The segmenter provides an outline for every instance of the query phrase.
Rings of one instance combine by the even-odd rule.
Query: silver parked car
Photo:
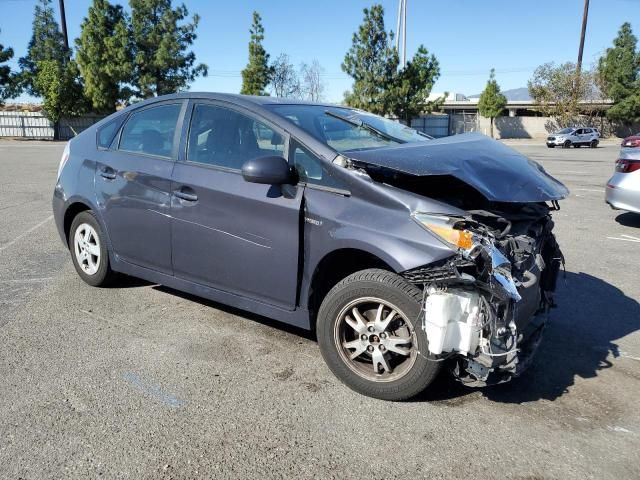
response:
[[[549,148],[553,148],[556,146],[561,146],[564,148],[569,148],[573,146],[577,148],[584,145],[595,149],[598,145],[600,136],[598,130],[594,128],[578,128],[568,127],[570,128],[565,128],[547,137],[546,143]]]
[[[620,153],[620,158],[617,160],[614,174],[607,183],[606,189],[605,200],[612,208],[617,209],[640,213],[640,152],[629,149],[622,149]]]

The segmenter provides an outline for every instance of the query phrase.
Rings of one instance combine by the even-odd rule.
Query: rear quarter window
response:
[[[120,115],[115,119],[109,122],[103,126],[98,129],[97,134],[97,147],[104,149],[109,149],[117,133],[123,122],[126,115]]]

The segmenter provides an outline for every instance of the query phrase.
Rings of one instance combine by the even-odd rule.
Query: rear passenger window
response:
[[[219,106],[199,104],[194,107],[190,126],[187,153],[188,161],[234,169],[241,169],[243,164],[248,160],[262,156],[275,155],[283,156],[284,148],[284,137],[265,124],[241,113]]]
[[[97,139],[97,143],[99,148],[108,149],[110,146],[126,115],[121,115],[105,125],[98,130]]]
[[[131,152],[136,152],[170,158],[173,152],[175,131],[181,108],[181,104],[171,104],[148,108],[132,114],[124,127],[120,141],[119,149]]]

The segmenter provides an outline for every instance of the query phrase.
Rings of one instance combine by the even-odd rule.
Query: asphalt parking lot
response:
[[[159,286],[128,280],[109,290],[92,288],[80,281],[57,234],[51,217],[50,200],[63,144],[28,142],[0,142],[0,478],[149,478],[240,477],[293,478],[500,478],[529,479],[640,478],[640,280],[640,221],[640,217],[611,210],[603,201],[605,183],[611,174],[618,147],[610,143],[597,149],[548,149],[544,146],[518,142],[515,147],[539,162],[572,190],[556,215],[557,235],[567,260],[566,277],[560,281],[556,308],[535,365],[525,376],[512,383],[481,390],[468,389],[441,377],[433,391],[410,403],[388,403],[360,396],[340,384],[325,366],[313,337],[303,332]]]

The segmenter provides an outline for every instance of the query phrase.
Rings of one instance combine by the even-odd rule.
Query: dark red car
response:
[[[622,141],[621,146],[626,148],[629,147],[640,147],[640,132],[639,132],[635,134],[628,137],[627,137]]]

